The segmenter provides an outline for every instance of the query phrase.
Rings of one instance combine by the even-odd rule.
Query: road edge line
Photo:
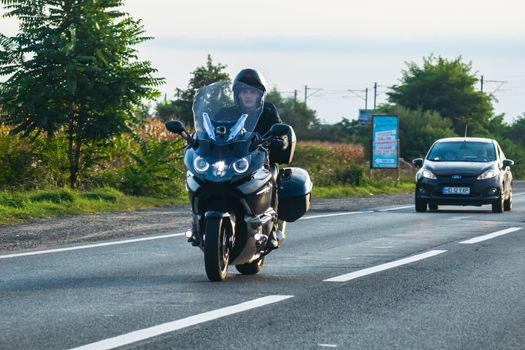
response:
[[[20,257],[40,255],[48,254],[71,251],[87,249],[117,245],[134,243],[147,241],[161,239],[170,238],[184,235],[184,233],[177,233],[173,234],[170,234],[158,236],[124,240],[121,241],[105,242],[79,246],[52,249],[19,253],[4,255],[0,255],[0,260]]]

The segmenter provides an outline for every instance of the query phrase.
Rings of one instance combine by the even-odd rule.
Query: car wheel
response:
[[[500,195],[495,203],[492,204],[492,212],[495,213],[501,213],[503,212],[504,204],[503,195]]]
[[[434,210],[434,211],[438,210],[438,205],[436,204],[430,204],[428,205],[430,210]]]
[[[504,201],[504,210],[507,211],[511,211],[512,207],[512,192],[510,192],[508,199]]]
[[[427,210],[427,203],[423,201],[416,198],[415,203],[415,208],[416,212],[426,212]]]

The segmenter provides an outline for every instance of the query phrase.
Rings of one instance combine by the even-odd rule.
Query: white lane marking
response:
[[[517,231],[522,229],[522,227],[512,227],[510,228],[498,231],[488,234],[477,237],[464,241],[460,242],[460,244],[473,244],[487,240],[488,240],[510,233]]]
[[[525,195],[525,192],[521,192],[519,193],[513,193],[513,197]]]
[[[413,208],[414,208],[414,205],[410,205],[406,206],[396,207],[392,208],[382,209],[377,210],[377,212],[384,212],[400,210],[404,209]]]
[[[6,259],[20,257],[39,255],[70,251],[80,250],[101,247],[117,245],[133,243],[154,240],[175,237],[184,235],[184,233],[177,233],[173,234],[170,234],[158,236],[134,239],[119,241],[111,242],[99,243],[88,245],[79,246],[53,249],[13,254],[5,255],[0,255],[0,259]]]
[[[425,253],[394,261],[369,268],[365,269],[342,275],[328,279],[324,280],[324,282],[345,282],[361,277],[375,273],[394,268],[403,265],[415,262],[438,255],[447,252],[446,250],[434,250]]]
[[[192,316],[182,319],[139,330],[126,334],[78,347],[71,350],[91,350],[112,349],[137,342],[157,336],[213,320],[267,305],[279,302],[294,297],[291,295],[271,295],[235,305]]]
[[[373,211],[357,211],[355,212],[344,212],[328,214],[324,214],[311,216],[304,217],[299,219],[300,220],[305,220],[321,218],[329,217],[342,216],[349,215],[353,215],[367,213],[373,213]]]
[[[331,344],[318,344],[319,347],[324,347],[337,348],[338,346],[339,345]]]
[[[361,214],[379,212],[384,212],[400,210],[414,207],[414,205],[410,205],[406,206],[396,207],[392,208],[380,209],[364,211],[344,212],[328,214],[317,215],[304,217],[299,219],[300,220],[305,220],[321,218],[330,217]]]

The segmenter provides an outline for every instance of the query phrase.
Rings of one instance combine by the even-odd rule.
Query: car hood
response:
[[[427,169],[433,172],[437,176],[465,175],[466,176],[477,176],[489,169],[495,168],[496,162],[435,162],[426,160],[424,166]]]

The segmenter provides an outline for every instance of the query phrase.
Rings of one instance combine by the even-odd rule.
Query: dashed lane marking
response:
[[[444,250],[432,250],[432,251],[402,259],[357,271],[328,279],[324,280],[324,282],[345,282],[368,275],[383,271],[429,258],[446,252],[448,251]]]
[[[467,240],[460,242],[460,244],[473,244],[492,239],[503,235],[517,231],[522,229],[522,227],[512,227],[510,228],[498,231],[488,234],[480,236]]]
[[[282,301],[294,297],[291,295],[272,295],[256,299],[239,304],[207,312],[192,316],[182,319],[139,330],[78,347],[71,350],[95,350],[112,349],[141,341],[192,326],[210,321],[231,315]]]
[[[325,214],[309,216],[304,217],[299,219],[299,221],[303,220],[307,220],[320,218],[331,217],[341,216],[352,215],[368,213],[373,213],[373,211],[356,211],[354,212],[343,212],[337,213]]]

